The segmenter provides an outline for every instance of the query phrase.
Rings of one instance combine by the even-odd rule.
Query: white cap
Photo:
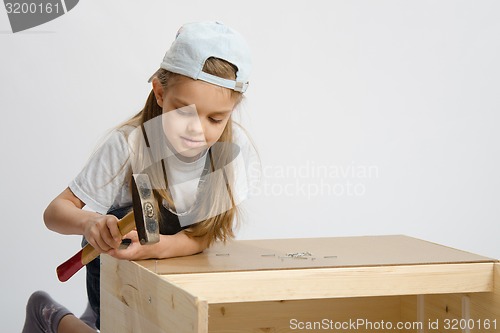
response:
[[[240,34],[222,23],[218,22],[197,22],[184,24],[178,31],[175,39],[169,49],[166,53],[160,67],[172,72],[190,77],[196,80],[202,80],[206,82],[244,93],[248,86],[251,67],[250,53],[248,45]],[[206,73],[202,70],[206,60],[211,57],[219,58],[226,61],[237,67],[236,80],[226,79]]]

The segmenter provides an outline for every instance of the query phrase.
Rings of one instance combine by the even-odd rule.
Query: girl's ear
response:
[[[155,97],[158,105],[162,108],[163,106],[163,99],[164,91],[163,87],[161,83],[157,77],[154,77],[152,81],[152,86]]]

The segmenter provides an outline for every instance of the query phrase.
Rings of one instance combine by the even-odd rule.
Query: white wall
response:
[[[242,120],[257,142],[266,175],[260,194],[246,204],[247,219],[238,238],[273,238],[395,234],[405,234],[499,259],[498,239],[499,228],[500,106],[500,25],[498,1],[244,1],[107,1],[81,1],[73,10],[58,19],[25,32],[12,34],[4,9],[0,9],[0,105],[3,121],[1,134],[2,216],[2,308],[5,332],[21,331],[26,300],[34,290],[44,289],[79,315],[85,305],[84,270],[64,285],[57,281],[55,267],[79,249],[79,236],[66,237],[47,231],[42,222],[42,210],[76,175],[104,132],[140,109],[150,89],[146,81],[156,69],[179,27],[183,22],[218,19],[237,29],[247,38],[252,48],[255,67]]]

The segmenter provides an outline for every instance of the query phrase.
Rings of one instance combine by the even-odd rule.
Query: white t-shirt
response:
[[[70,190],[90,209],[105,215],[109,210],[133,205],[127,177],[131,168],[130,158],[131,154],[130,139],[130,133],[137,128],[131,126],[127,126],[114,130],[91,157],[81,172],[69,184]],[[234,123],[233,128],[233,143],[239,147],[239,153],[231,162],[235,180],[231,189],[235,204],[239,204],[248,197],[251,187],[260,179],[260,165],[256,151],[242,128]],[[208,154],[205,154],[193,162],[187,163],[180,160],[173,155],[168,158],[167,176],[169,180],[169,187],[177,212],[183,212],[189,209],[194,202],[199,181]]]

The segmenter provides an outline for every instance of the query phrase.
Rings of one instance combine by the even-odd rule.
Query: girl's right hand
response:
[[[113,215],[101,215],[99,216],[93,216],[87,221],[84,232],[84,236],[88,242],[90,244],[101,253],[106,252],[119,246],[122,240],[122,236],[118,227],[118,218]]]

